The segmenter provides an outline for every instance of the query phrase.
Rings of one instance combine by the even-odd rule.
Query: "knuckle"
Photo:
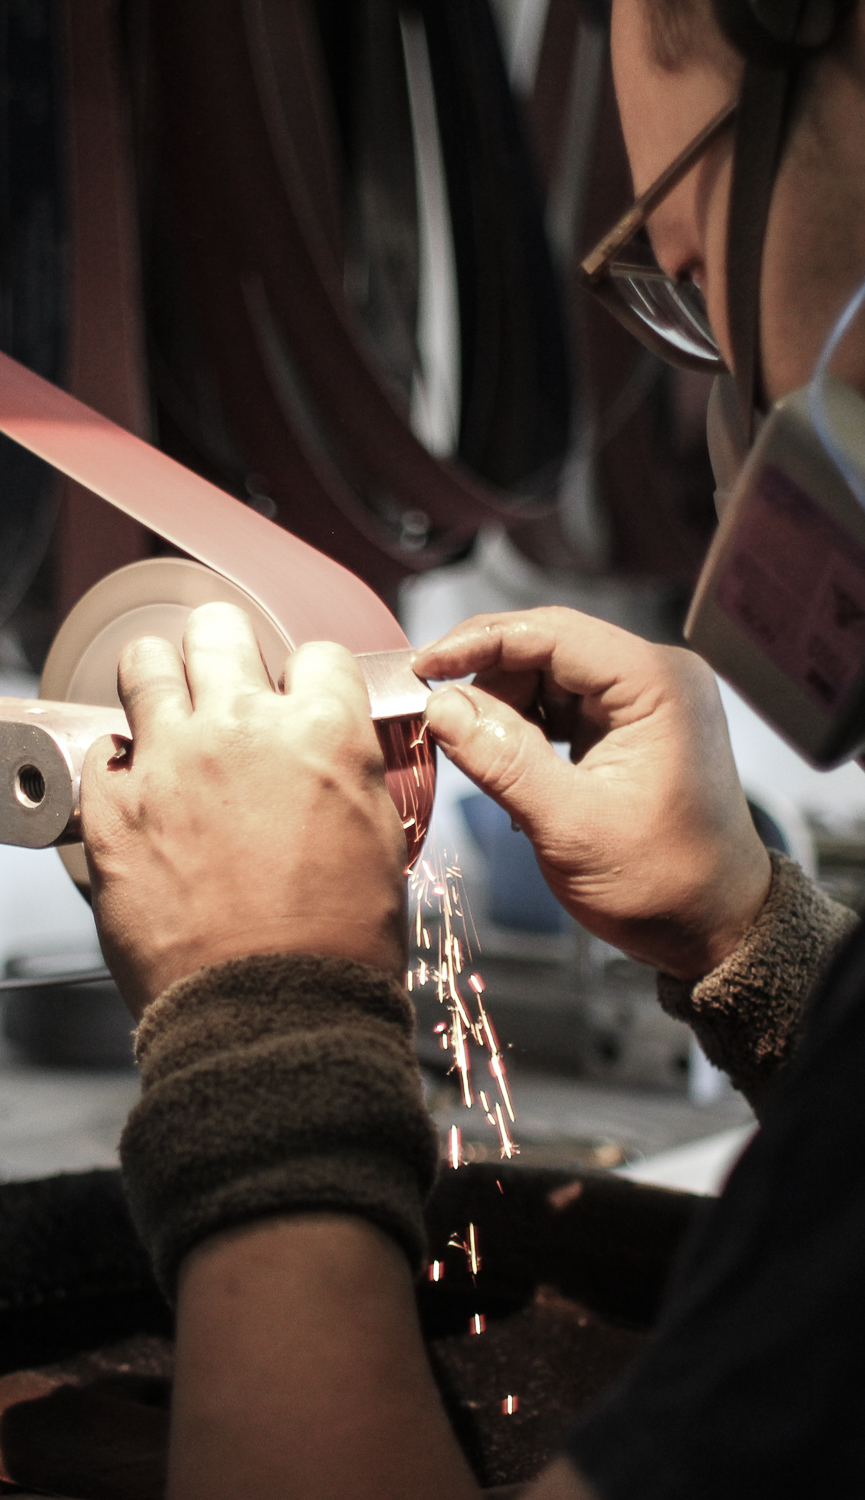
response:
[[[348,740],[357,731],[357,717],[349,711],[348,706],[335,695],[326,695],[307,702],[298,718],[298,731],[316,744],[332,746]]]

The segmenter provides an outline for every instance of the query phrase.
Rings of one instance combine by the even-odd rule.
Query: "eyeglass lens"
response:
[[[672,281],[659,269],[621,261],[610,266],[608,274],[619,296],[636,316],[655,336],[669,351],[669,358],[708,369],[721,368],[723,363],[709,324],[702,295],[693,283]]]

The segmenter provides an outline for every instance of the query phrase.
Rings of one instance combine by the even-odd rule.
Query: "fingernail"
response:
[[[437,741],[444,747],[456,747],[477,722],[477,710],[473,701],[457,684],[437,691],[427,701],[426,718]]]

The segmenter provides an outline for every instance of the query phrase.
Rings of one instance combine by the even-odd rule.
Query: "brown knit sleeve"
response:
[[[691,984],[662,973],[658,975],[658,995],[664,1011],[690,1024],[709,1061],[725,1071],[758,1111],[770,1085],[796,1050],[810,993],[838,948],[859,922],[856,913],[825,896],[792,859],[770,850],[773,872],[769,893],[760,915],[730,955],[707,976]]]
[[[143,1097],[130,1116],[121,1140],[121,1163],[132,1216],[164,1292],[173,1298],[180,1260],[196,1243],[222,1229],[270,1215],[325,1210],[365,1217],[395,1237],[417,1270],[426,1251],[421,1206],[437,1172],[438,1139],[424,1106],[413,1040],[413,1014],[406,992],[385,974],[361,964],[305,955],[259,955],[206,968],[167,990],[145,1013],[136,1036]]]

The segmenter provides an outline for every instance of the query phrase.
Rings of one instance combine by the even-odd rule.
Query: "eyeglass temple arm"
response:
[[[619,248],[630,240],[644,224],[654,209],[688,172],[691,167],[732,121],[737,109],[737,101],[732,101],[716,114],[698,135],[645,191],[581,263],[582,276],[590,282],[597,280]]]

